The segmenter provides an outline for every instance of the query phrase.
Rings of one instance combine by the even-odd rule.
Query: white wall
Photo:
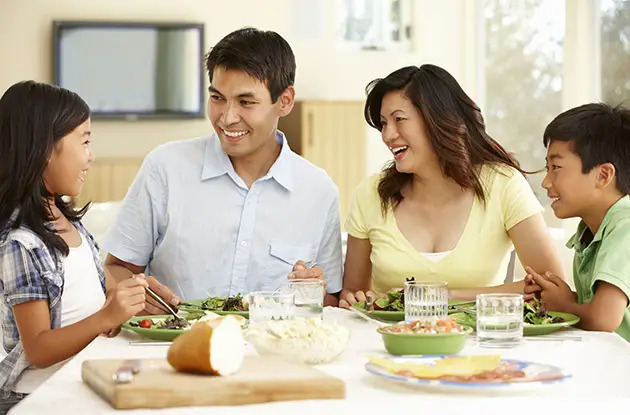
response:
[[[403,66],[430,63],[442,66],[454,75],[473,99],[479,99],[483,91],[478,91],[477,78],[481,73],[476,60],[477,42],[475,0],[412,0],[412,19],[413,25],[412,52],[349,52],[340,48],[335,39],[335,0],[53,0],[0,0],[0,93],[17,81],[28,79],[52,81],[52,20],[73,20],[184,21],[205,23],[206,32],[205,45],[207,49],[228,33],[245,25],[277,31],[287,39],[295,52],[298,66],[296,84],[298,99],[346,100],[363,100],[365,84]],[[207,134],[212,131],[208,120],[156,120],[126,121],[98,120],[93,123],[94,150],[97,157],[142,156],[159,144],[169,141]],[[367,127],[367,173],[377,172],[390,157],[377,132]],[[566,234],[554,237],[563,257],[564,266],[570,271],[567,250],[562,247]],[[569,56],[581,56],[577,43],[569,48]],[[588,67],[588,62],[575,58],[581,65],[566,65],[567,68]],[[565,105],[585,97],[566,96]],[[574,229],[574,221],[564,228],[567,235]],[[580,4],[591,0],[577,0]]]
[[[469,1],[451,0],[412,0],[413,25],[413,53],[361,52],[348,52],[340,49],[335,41],[335,0],[229,0],[58,0],[0,0],[0,88],[1,92],[17,81],[28,79],[52,81],[51,37],[53,20],[79,20],[180,21],[203,22],[206,28],[206,49],[232,30],[245,26],[250,26],[277,31],[288,40],[295,52],[298,66],[296,84],[298,99],[362,100],[365,86],[372,78],[381,77],[402,66],[429,62],[446,67],[469,91],[475,88],[468,69],[474,66],[470,61],[470,55],[464,53],[466,42],[470,42]],[[98,120],[93,123],[94,135],[94,149],[97,157],[142,156],[156,146],[167,141],[206,134],[212,130],[208,120],[184,120],[124,121]],[[377,134],[371,132],[368,136],[368,172],[378,171],[388,155]],[[304,26],[304,18],[298,19],[305,4],[310,4],[307,16],[310,25]]]

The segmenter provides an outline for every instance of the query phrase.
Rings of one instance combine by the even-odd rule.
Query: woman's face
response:
[[[90,147],[91,125],[90,118],[64,137],[56,142],[43,176],[45,185],[49,192],[56,195],[77,196],[81,190],[88,170],[94,159],[94,155]]]
[[[381,133],[383,141],[392,153],[394,157],[396,168],[400,173],[420,173],[429,167],[438,166],[438,161],[427,133],[423,117],[417,107],[408,99],[404,96],[402,90],[395,90],[387,93],[382,99],[381,112],[381,119],[382,128]]]

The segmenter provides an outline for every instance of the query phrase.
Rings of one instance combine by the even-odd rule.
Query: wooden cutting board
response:
[[[177,407],[181,406],[236,405],[288,400],[317,399],[341,399],[345,397],[345,385],[343,381],[323,373],[310,366],[292,363],[274,357],[264,356],[247,356],[239,372],[229,376],[211,376],[176,372],[164,359],[142,359],[142,369],[129,384],[117,384],[112,381],[112,376],[124,360],[87,360],[82,363],[82,378],[85,383],[115,408],[120,409]]]

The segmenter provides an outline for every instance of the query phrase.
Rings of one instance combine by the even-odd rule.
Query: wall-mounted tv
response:
[[[203,56],[204,52],[204,25],[196,23],[145,23],[54,21],[53,26],[53,61],[54,83],[77,93],[89,104],[95,118],[201,118],[205,117]]]

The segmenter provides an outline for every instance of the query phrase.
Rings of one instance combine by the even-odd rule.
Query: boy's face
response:
[[[239,70],[229,70],[223,67],[216,67],[213,72],[212,82],[208,104],[208,114],[215,131],[220,139],[223,149],[232,159],[239,158],[249,158],[276,151],[275,140],[275,134],[279,117],[289,113],[293,105],[293,94],[285,91],[275,103],[271,103],[271,96],[266,84]]]
[[[599,170],[597,166],[587,173],[582,173],[582,162],[580,157],[573,151],[571,142],[553,141],[548,147],[546,161],[547,174],[540,185],[547,190],[547,194],[552,200],[551,206],[557,218],[581,217],[597,196],[596,182]]]

